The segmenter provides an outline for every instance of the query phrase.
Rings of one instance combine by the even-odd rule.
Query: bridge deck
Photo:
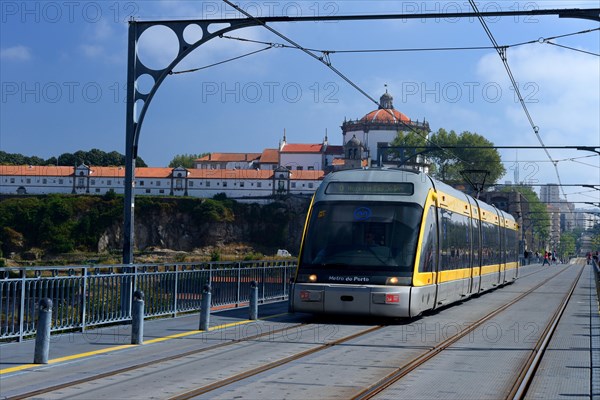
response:
[[[130,345],[130,325],[124,325],[53,336],[50,345],[50,361],[48,365],[33,365],[34,341],[0,344],[0,398],[10,397],[104,373],[131,367],[202,348],[212,348],[201,355],[175,359],[154,366],[151,373],[143,373],[149,381],[140,388],[140,381],[135,381],[135,371],[127,375],[129,379],[95,383],[110,397],[149,398],[148,390],[153,398],[171,397],[191,385],[200,386],[247,370],[271,359],[283,358],[347,334],[357,327],[365,328],[382,322],[322,318],[314,319],[304,314],[288,315],[286,303],[263,304],[259,310],[259,321],[248,321],[248,308],[222,311],[211,315],[211,329],[207,332],[198,331],[199,314],[167,319],[145,321],[144,346]],[[457,305],[446,308],[413,321],[393,321],[381,331],[332,348],[326,353],[299,362],[211,392],[211,397],[272,398],[347,398],[359,388],[373,382],[372,378],[393,367],[397,358],[423,350],[469,323],[477,315],[520,293],[561,269],[568,269],[560,276],[567,280],[577,266],[560,266],[542,267],[538,264],[522,268],[522,277],[517,282]],[[424,373],[416,369],[410,385],[395,385],[387,393],[393,396],[417,395],[427,388],[427,398],[465,398],[464,393],[472,393],[473,384],[492,376],[494,380],[503,373],[497,369],[503,362],[499,354],[527,350],[527,338],[539,325],[538,320],[555,297],[560,283],[538,292],[528,306],[518,308],[513,315],[489,323],[472,336],[466,336],[453,352],[430,363]],[[586,266],[528,393],[528,398],[560,399],[600,398],[600,322],[592,267]],[[254,334],[266,334],[261,338],[218,349],[215,345],[231,342]],[[462,366],[454,369],[453,382],[443,372],[453,365]],[[72,391],[52,393],[48,398],[68,397]],[[302,322],[314,324],[309,332],[295,325]],[[92,386],[84,386],[88,397],[97,397]],[[434,386],[425,380],[438,375],[438,381]],[[151,386],[160,375],[160,386]]]

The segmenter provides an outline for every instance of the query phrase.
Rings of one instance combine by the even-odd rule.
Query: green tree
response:
[[[546,241],[550,238],[550,217],[545,204],[540,201],[536,192],[531,187],[525,186],[511,186],[502,188],[501,191],[510,192],[519,192],[528,201],[530,214],[523,216],[524,222],[526,225],[521,227],[521,229],[532,230],[533,233],[534,243],[538,243]]]
[[[566,232],[561,235],[560,239],[560,243],[558,251],[561,257],[565,258],[577,254],[575,253],[576,247],[575,249],[576,238],[574,234],[570,232]]]
[[[28,157],[21,154],[13,153],[8,153],[0,150],[0,164],[5,165],[33,165],[35,166],[46,165],[46,161],[36,156]]]
[[[484,137],[476,133],[465,131],[459,134],[453,131],[448,132],[442,128],[430,136],[430,145],[443,147],[446,146],[458,146],[457,148],[449,149],[435,149],[427,155],[432,160],[435,167],[432,175],[438,179],[448,183],[465,182],[460,171],[471,169],[476,169],[490,171],[486,179],[486,184],[494,184],[504,175],[506,171],[503,165],[498,151],[493,148],[473,148],[480,146],[493,146],[493,143],[488,140]]]
[[[57,159],[53,157],[50,159],[48,165],[75,166],[82,164],[82,163],[91,166],[120,166],[125,165],[125,156],[115,151],[108,153],[98,149],[93,149],[89,151],[80,150],[73,153],[63,153]],[[141,157],[136,157],[136,167],[148,167]]]
[[[427,145],[426,132],[422,131],[398,131],[397,135],[390,144],[394,148],[390,150],[390,155],[400,160],[409,158],[410,156],[422,152]],[[400,149],[405,146],[410,147],[418,147],[415,149]],[[409,162],[414,161],[414,157],[411,157]]]
[[[190,169],[194,167],[194,161],[197,159],[209,154],[210,153],[204,153],[200,154],[180,154],[175,156],[171,161],[167,167],[173,168],[182,167]]]

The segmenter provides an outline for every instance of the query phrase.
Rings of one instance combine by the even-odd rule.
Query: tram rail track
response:
[[[169,400],[183,400],[190,399],[234,383],[254,376],[266,371],[270,370],[324,350],[357,338],[384,328],[387,325],[378,325],[343,337],[335,340],[284,358],[252,369],[205,386],[188,391],[169,398]]]
[[[514,400],[521,400],[525,398],[527,390],[533,379],[544,353],[547,348],[565,310],[574,292],[583,272],[584,268],[580,266],[580,271],[574,280],[569,290],[562,300],[561,303],[552,316],[544,331],[538,340],[534,349],[530,354],[523,366],[519,375],[513,387],[506,398]]]
[[[473,323],[467,328],[436,345],[428,351],[414,358],[387,375],[372,385],[362,390],[350,398],[354,400],[361,400],[373,398],[401,380],[405,376],[417,369],[449,347],[487,322],[536,291],[550,281],[567,270],[566,268],[549,277],[540,283],[509,302],[499,307]],[[582,266],[578,275],[569,291],[552,317],[548,325],[525,364],[506,398],[515,400],[522,399],[525,394],[525,390],[531,380],[547,344],[574,290],[583,270]]]
[[[565,271],[564,269],[549,277],[537,285],[506,304],[496,309],[471,325],[469,328],[447,339],[420,356],[410,361],[372,386],[360,392],[350,399],[369,399],[380,393],[407,374],[420,366],[463,337],[470,333],[489,320],[535,291]],[[169,400],[184,400],[196,397],[252,377],[264,372],[303,358],[329,348],[383,328],[386,325],[379,325],[320,346],[293,355],[252,369],[195,389],[170,397]]]
[[[350,398],[355,399],[367,399],[372,398],[381,393],[410,373],[488,321],[523,299],[568,269],[564,268],[514,299],[492,311],[463,330],[402,365],[389,374]],[[176,400],[193,398],[244,380],[319,352],[382,329],[389,325],[376,325],[362,330],[297,353],[256,367],[251,369],[169,397]],[[38,396],[74,386],[115,376],[170,361],[229,346],[237,343],[259,339],[266,335],[271,335],[291,329],[309,326],[309,323],[297,323],[283,328],[249,336],[182,353],[159,358],[130,366],[34,391],[11,397],[11,399],[20,399]],[[519,376],[506,398],[515,399],[521,399],[533,375],[535,369],[551,336],[551,330],[547,327],[542,336],[545,340],[545,345],[536,345]],[[583,270],[582,267],[568,294],[563,300],[561,308],[555,312],[549,325],[553,325],[552,331],[556,326]]]
[[[308,325],[307,323],[300,323],[289,325],[284,328],[269,331],[227,341],[198,349],[191,350],[186,352],[158,358],[156,359],[106,372],[84,378],[71,381],[24,393],[10,397],[9,400],[19,400],[41,395],[59,390],[65,389],[77,385],[115,376],[158,364],[191,356],[232,345],[241,342],[259,339],[266,336],[271,336],[278,333],[286,332],[286,331]]]

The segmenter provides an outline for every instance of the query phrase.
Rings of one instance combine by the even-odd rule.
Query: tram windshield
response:
[[[301,268],[328,268],[354,270],[371,270],[412,273],[415,257],[420,223],[424,209],[417,204],[405,203],[331,202],[322,202],[314,205],[303,247]]]

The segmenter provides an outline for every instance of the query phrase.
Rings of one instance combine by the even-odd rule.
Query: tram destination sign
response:
[[[407,182],[330,182],[327,186],[325,192],[327,194],[342,194],[346,195],[351,194],[360,195],[358,194],[381,195],[404,195],[409,196],[414,194],[414,187],[413,183]]]

